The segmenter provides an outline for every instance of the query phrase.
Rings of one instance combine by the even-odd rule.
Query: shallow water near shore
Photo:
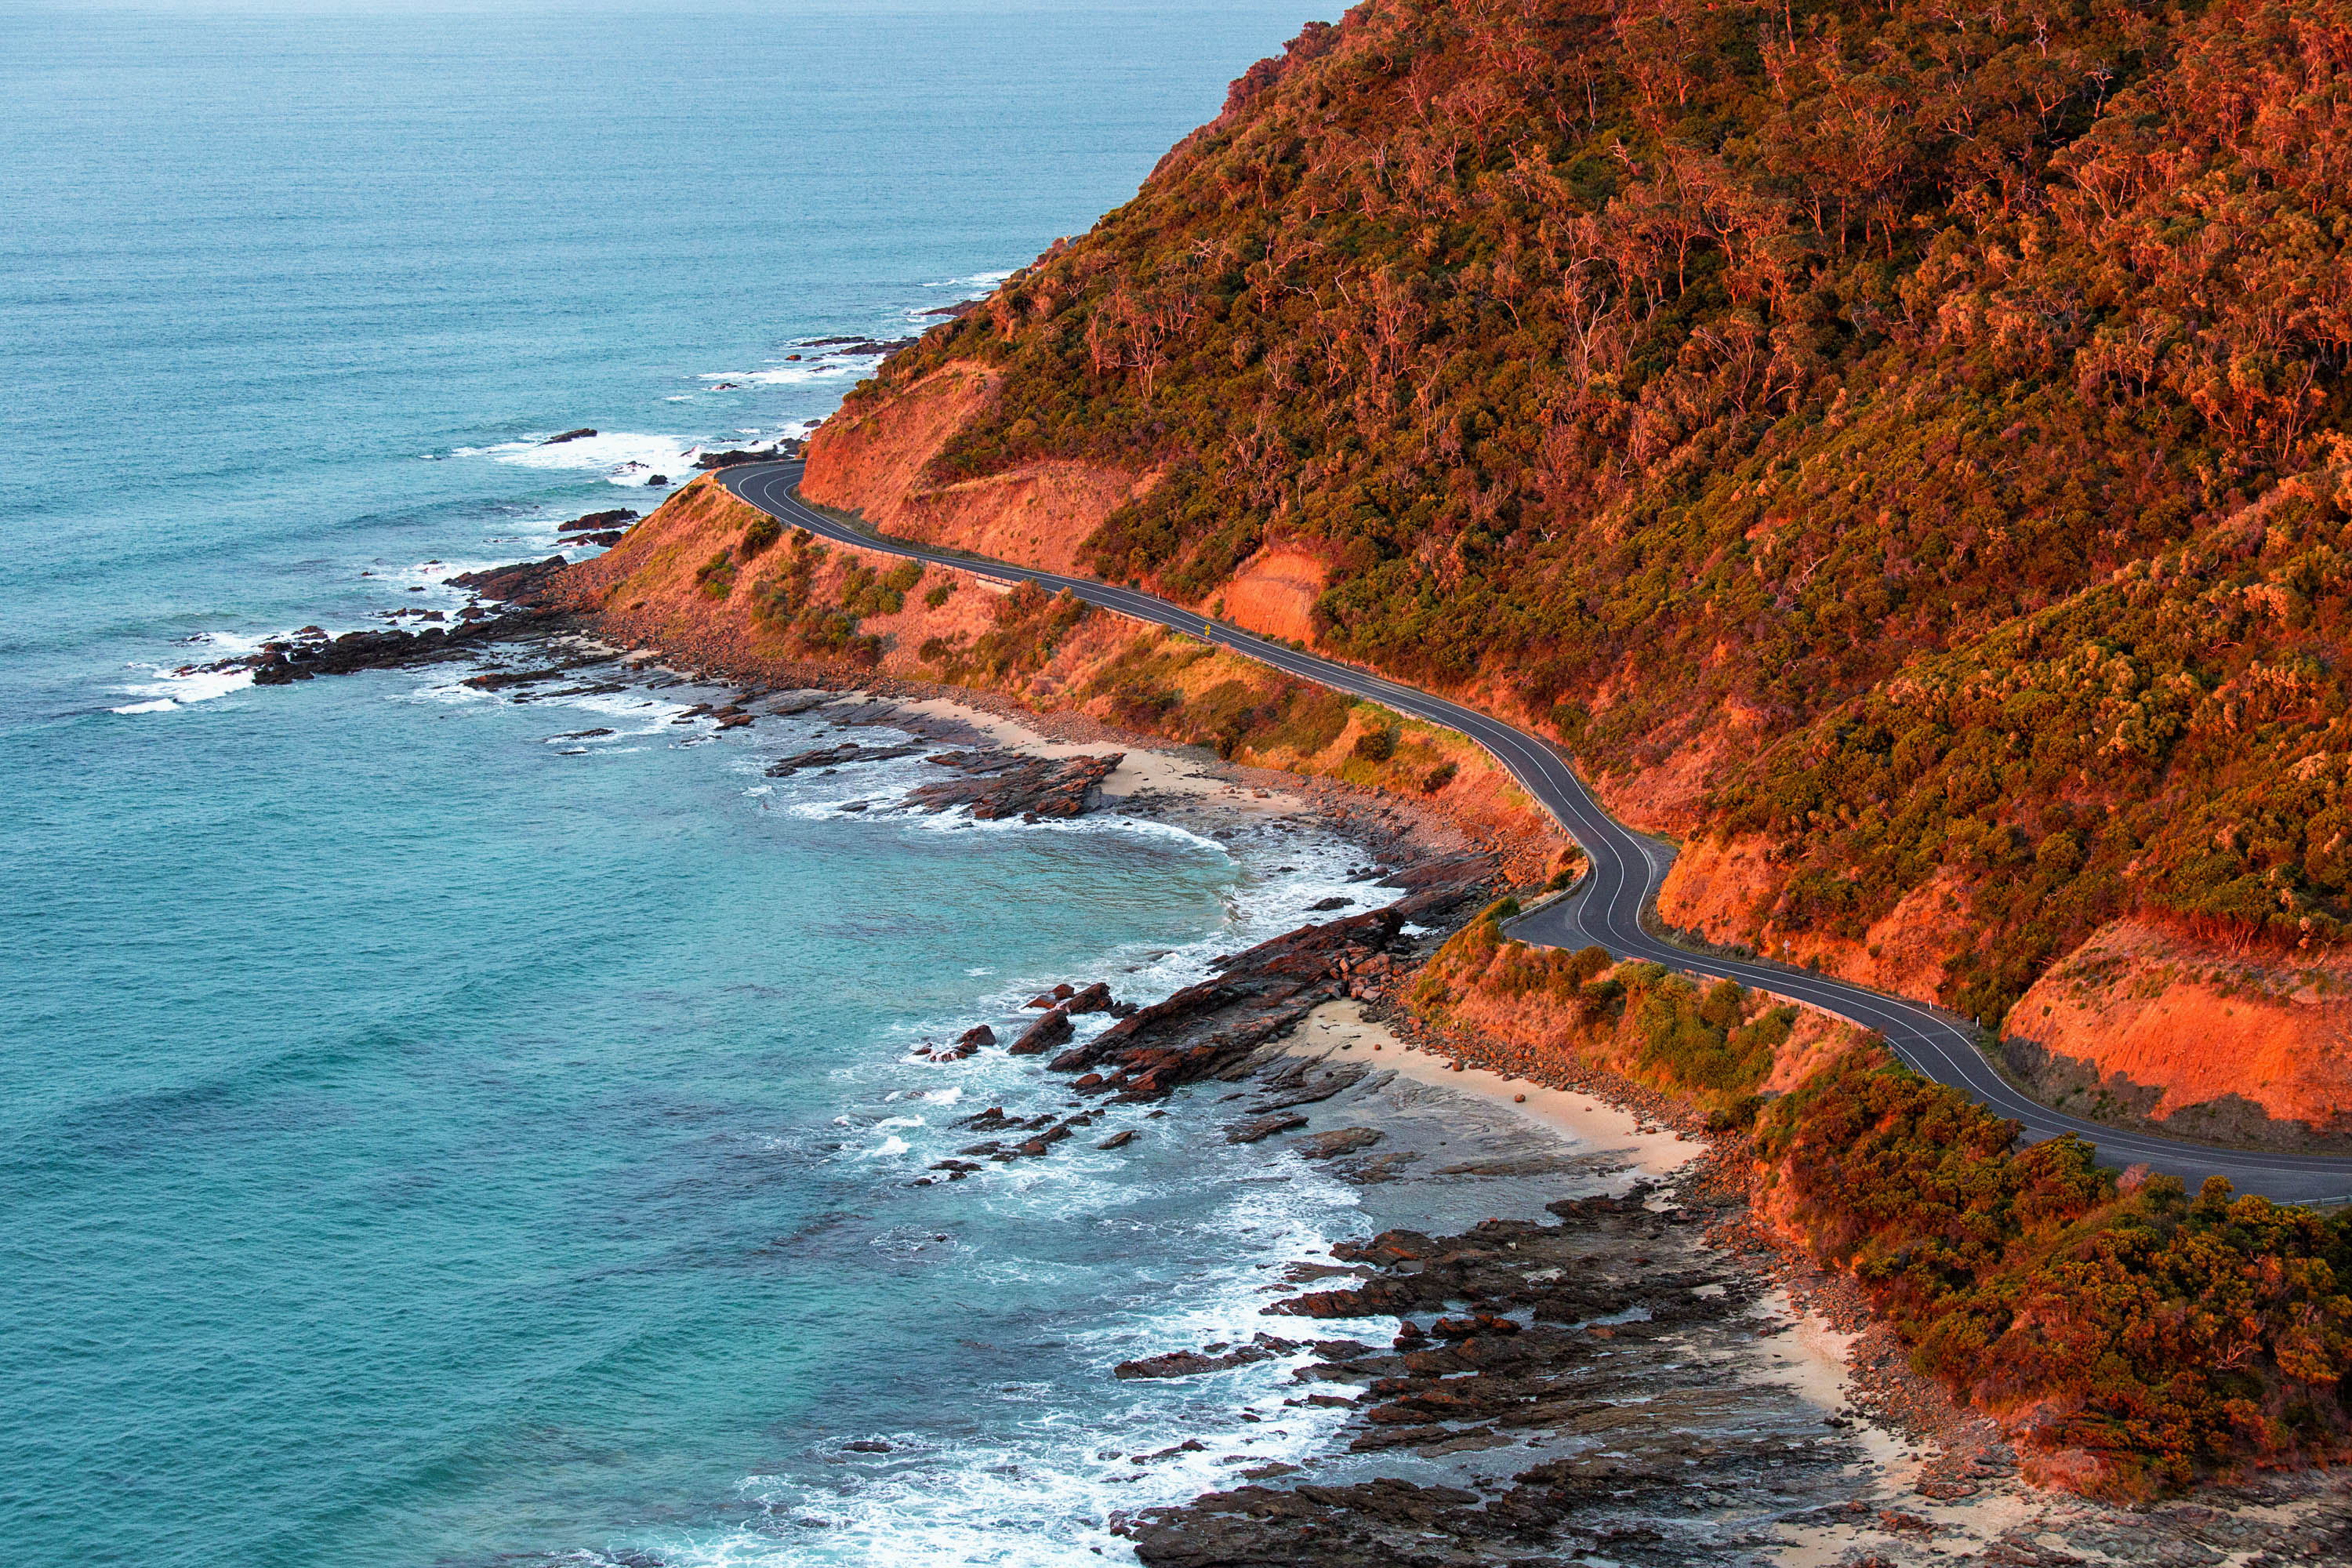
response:
[[[1146,1000],[1333,889],[1351,852],[1297,833],[1261,844],[1112,820],[1035,828],[839,812],[841,779],[765,780],[760,763],[820,737],[822,720],[774,718],[721,738],[674,713],[719,691],[644,682],[551,702],[466,690],[457,666],[251,689],[238,675],[174,674],[311,622],[337,631],[457,610],[451,571],[551,552],[560,520],[658,501],[695,451],[798,429],[872,363],[809,339],[903,336],[1117,201],[1312,9],[1252,5],[406,6],[257,4],[12,9],[0,145],[18,180],[0,243],[6,625],[0,628],[0,1037],[1,1524],[24,1562],[154,1564],[1086,1560],[1102,1501],[1058,1476],[1113,1433],[1162,1429],[1179,1395],[1108,1379],[1126,1345],[1255,1314],[1255,1262],[1350,1221],[1336,1184],[1267,1179],[1272,1152],[1154,1138],[949,1187],[909,1186],[973,1108],[1046,1092],[1034,1065],[911,1062],[915,1045],[1009,1013],[1041,984],[1100,977]]]

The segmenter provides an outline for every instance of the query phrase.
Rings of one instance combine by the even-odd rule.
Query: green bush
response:
[[[724,601],[731,593],[736,582],[736,565],[730,551],[721,550],[697,570],[694,579],[701,594],[708,599]]]
[[[2352,1218],[2234,1196],[2219,1176],[2192,1203],[2179,1181],[2158,1175],[2124,1195],[2086,1143],[2066,1136],[2011,1152],[2018,1126],[1872,1052],[1849,1053],[1759,1117],[1756,1151],[1781,1190],[1775,1203],[1809,1238],[1819,1260],[1849,1268],[1914,1349],[1914,1363],[1990,1410],[2032,1407],[2036,1445],[2086,1452],[2105,1468],[2105,1489],[2130,1497],[2171,1489],[2247,1463],[2299,1463],[2340,1452],[2352,1432],[2345,1377],[2352,1372]]]

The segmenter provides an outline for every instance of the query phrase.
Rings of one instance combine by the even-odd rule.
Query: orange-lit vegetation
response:
[[[2126,1193],[2070,1137],[2010,1152],[2017,1126],[1890,1062],[1874,1048],[1847,1053],[1763,1112],[1756,1134],[1764,1206],[1796,1232],[1821,1261],[1850,1269],[1915,1349],[1916,1364],[2010,1423],[2043,1476],[2132,1497],[2242,1465],[2341,1458],[2352,1432],[2343,1381],[2352,1361],[2352,1218],[2236,1197],[2218,1176],[2192,1199],[2175,1178],[2150,1176]]]
[[[1173,151],[1134,200],[890,363],[850,401],[853,418],[951,360],[989,364],[1001,384],[931,464],[941,483],[1063,457],[1160,475],[1087,542],[1093,569],[1202,602],[1269,542],[1330,566],[1312,622],[1323,645],[1410,679],[1480,688],[1536,716],[1601,769],[1649,766],[1737,712],[1752,742],[1723,749],[1714,820],[1769,834],[1771,920],[1856,931],[1944,867],[1960,877],[1969,913],[1946,998],[1991,1018],[2102,919],[2138,907],[2288,942],[2329,941],[2347,915],[2343,795],[2346,363],[2352,352],[2352,23],[2330,5],[2251,0],[2162,9],[2107,0],[2068,5],[1372,0],[1237,81],[1223,115]]]
[[[1536,947],[1503,936],[1499,923],[1519,910],[1515,899],[1491,906],[1447,942],[1417,975],[1408,997],[1416,1013],[1436,1020],[1487,1025],[1507,1017],[1500,1028],[1514,1044],[1567,1065],[1598,1066],[1744,1120],[1798,1017],[1797,1010],[1725,980],[1700,986],[1656,963],[1619,963],[1597,945],[1576,952]]]

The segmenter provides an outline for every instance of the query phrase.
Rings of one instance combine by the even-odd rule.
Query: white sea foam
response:
[[[672,436],[614,431],[548,445],[543,437],[455,449],[453,458],[487,457],[501,463],[546,470],[601,471],[614,484],[642,484],[648,474],[660,473],[677,479],[687,476],[699,449]]]
[[[1052,1568],[1132,1560],[1124,1541],[1109,1532],[1112,1512],[1172,1504],[1237,1482],[1240,1469],[1265,1463],[1312,1464],[1347,1416],[1341,1409],[1285,1405],[1302,1352],[1214,1374],[1213,1392],[1198,1383],[1119,1382],[1111,1373],[1117,1362],[1180,1347],[1245,1342],[1264,1328],[1261,1259],[1324,1253],[1339,1234],[1354,1228],[1355,1193],[1285,1154],[1271,1161],[1286,1180],[1269,1185],[1265,1151],[1216,1145],[1183,1164],[1182,1188],[1124,1158],[1082,1152],[1014,1165],[958,1193],[991,1211],[990,1235],[1017,1234],[1023,1221],[1094,1227],[1137,1241],[1131,1279],[1083,1264],[1006,1256],[992,1247],[961,1260],[974,1290],[1012,1289],[1044,1299],[1111,1289],[1098,1319],[1066,1335],[1078,1376],[1036,1377],[971,1392],[989,1412],[984,1436],[944,1443],[935,1431],[844,1434],[819,1440],[827,1458],[850,1436],[884,1437],[890,1455],[746,1479],[742,1493],[769,1510],[764,1530],[738,1529],[664,1545],[671,1562],[713,1565],[1048,1565]],[[911,1259],[937,1237],[911,1232],[877,1237],[875,1247]],[[1176,1197],[1206,1205],[1171,1237],[1159,1215]]]
[[[116,714],[145,714],[170,711],[182,707],[219,698],[252,684],[252,670],[243,667],[230,669],[173,668],[152,665],[133,665],[129,668],[148,670],[155,679],[116,688],[120,694],[141,700],[109,710]]]
[[[746,385],[783,385],[803,384],[838,380],[857,375],[876,363],[873,356],[828,355],[797,363],[779,364],[760,371],[705,374],[697,378],[710,383],[727,382]]]
[[[266,638],[262,636],[220,631],[196,633],[184,640],[190,646],[201,646],[216,650],[223,655],[232,657],[258,652]]]

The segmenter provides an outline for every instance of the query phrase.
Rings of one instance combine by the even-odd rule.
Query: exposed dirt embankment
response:
[[[1222,618],[1262,635],[1306,643],[1315,641],[1312,610],[1328,584],[1330,567],[1320,557],[1302,546],[1276,544],[1261,549],[1244,563],[1217,598],[1215,609]]]
[[[1820,972],[1861,984],[1934,1002],[1944,988],[1946,961],[1966,942],[1966,889],[1958,875],[1941,869],[1854,939],[1784,921],[1778,873],[1769,862],[1768,841],[1751,837],[1722,841],[1702,837],[1684,845],[1659,891],[1657,911],[1667,923],[1718,944],[1741,944],[1784,962],[1814,965]]]
[[[1547,816],[1486,754],[1460,736],[1276,674],[1240,656],[1024,585],[1013,590],[959,570],[918,567],[893,556],[782,531],[764,514],[708,479],[683,489],[603,556],[566,568],[538,592],[544,602],[588,614],[604,637],[659,650],[675,661],[759,679],[945,688],[999,694],[1034,710],[1082,713],[1127,733],[1212,747],[1226,760],[1325,778],[1402,797],[1448,816],[1504,858],[1517,883],[1540,881],[1556,868],[1568,843]]]
[[[2263,954],[2236,955],[2147,921],[2113,921],[2038,982],[2011,1016],[2007,1055],[2011,1067],[2055,1103],[2116,1121],[2158,1123],[2164,1131],[2242,1142],[2300,1146],[2315,1137],[2352,1143],[2352,963],[2332,953],[2325,961],[2297,964]]]
[[[2221,942],[2146,918],[2114,921],[2042,974],[2004,1021],[2009,1068],[2044,1100],[2104,1121],[2232,1143],[2294,1149],[2352,1143],[2352,961],[2326,949],[2319,956]],[[1698,837],[1684,845],[1660,890],[1656,909],[1666,923],[1717,944],[1737,945],[1874,988],[1931,1001],[1944,999],[1950,967],[1971,949],[1971,884],[1953,868],[1941,868],[1854,937],[1792,920],[1766,839]]]
[[[988,405],[1001,379],[998,372],[970,362],[953,362],[919,381],[871,414],[840,416],[823,426],[809,443],[803,492],[809,500],[857,513],[882,532],[1064,573],[1077,569],[1079,546],[1115,509],[1150,491],[1158,475],[1125,471],[1108,465],[1067,460],[1033,463],[981,479],[939,485],[926,472],[944,444]]]

